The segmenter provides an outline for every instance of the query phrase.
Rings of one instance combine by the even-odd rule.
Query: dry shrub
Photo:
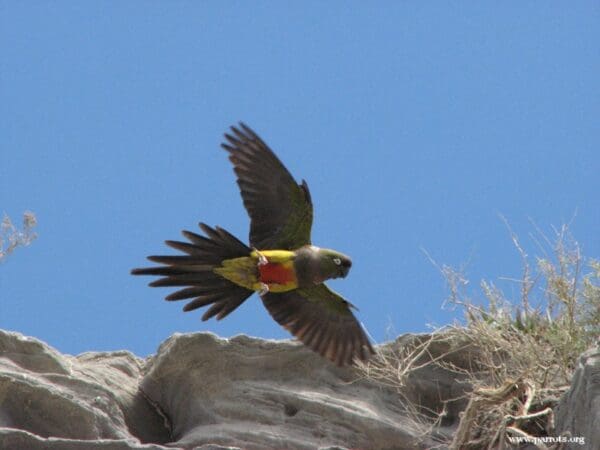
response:
[[[567,226],[562,226],[551,240],[538,230],[533,237],[544,257],[536,258],[534,266],[509,226],[512,240],[522,259],[523,272],[520,280],[511,280],[519,283],[519,298],[511,302],[495,284],[485,280],[479,283],[484,301],[478,306],[469,297],[466,289],[468,282],[462,271],[438,265],[450,288],[447,304],[464,312],[465,322],[436,330],[401,348],[384,346],[371,361],[358,367],[365,377],[396,387],[403,397],[404,403],[411,402],[407,409],[423,429],[435,435],[440,443],[454,449],[480,449],[511,448],[510,438],[514,436],[526,438],[552,436],[554,427],[552,409],[568,388],[579,355],[594,344],[600,333],[600,262],[584,258],[577,243],[570,234]],[[440,398],[440,406],[423,408],[418,399],[410,398],[406,389],[410,380],[432,366],[455,375],[455,379],[466,382],[458,423],[453,436],[434,433],[448,414],[447,405],[460,399]],[[539,448],[548,448],[538,441]]]
[[[447,426],[458,419],[458,415],[466,406],[465,390],[469,388],[468,381],[464,374],[475,369],[472,364],[475,358],[472,352],[476,350],[471,343],[462,340],[455,332],[453,328],[442,328],[427,334],[413,335],[409,334],[398,337],[394,342],[376,348],[376,355],[367,362],[356,361],[357,368],[362,377],[386,386],[395,389],[401,399],[400,403],[411,420],[406,423],[412,426],[412,432],[425,442],[443,444],[448,442],[452,430]],[[460,380],[465,381],[464,390],[460,388]]]
[[[26,211],[23,215],[22,229],[20,230],[13,224],[9,216],[5,214],[0,225],[0,263],[19,246],[28,246],[38,236],[33,230],[37,223],[37,220],[35,216],[32,212]]]

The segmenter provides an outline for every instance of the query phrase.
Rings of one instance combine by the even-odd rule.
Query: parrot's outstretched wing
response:
[[[273,152],[256,133],[241,122],[238,127],[231,127],[231,133],[225,134],[226,142],[221,145],[230,154],[229,158],[233,164],[244,205],[250,217],[250,246],[260,249],[277,249],[294,250],[311,242],[310,236],[313,216],[313,209],[309,190],[305,180],[299,185]]]
[[[269,293],[262,295],[263,303],[273,318],[312,350],[327,358],[339,366],[350,364],[355,359],[366,360],[374,351],[364,331],[350,309],[352,305],[339,295],[322,283],[311,287],[298,289],[282,293]]]

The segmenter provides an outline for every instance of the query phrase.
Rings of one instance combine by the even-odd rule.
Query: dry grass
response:
[[[38,236],[33,230],[37,223],[37,220],[35,216],[32,212],[26,211],[23,215],[22,229],[20,230],[14,225],[8,215],[5,214],[0,225],[0,263],[19,246],[28,246]]]
[[[552,437],[554,429],[552,409],[568,388],[577,360],[581,353],[593,345],[600,334],[600,262],[584,258],[577,243],[570,234],[567,226],[562,226],[550,240],[538,230],[532,237],[543,255],[533,263],[510,228],[511,240],[521,256],[523,271],[519,281],[519,298],[511,302],[495,284],[484,280],[479,284],[485,301],[480,305],[475,304],[466,293],[467,280],[463,273],[446,266],[438,266],[448,284],[449,292],[447,303],[464,311],[464,323],[437,330],[402,349],[379,353],[373,360],[358,367],[365,377],[396,387],[407,401],[405,388],[410,378],[429,365],[450,372],[466,382],[463,411],[454,435],[439,442],[453,449],[482,449],[511,448],[508,438],[512,436]],[[439,408],[431,415],[414,403],[409,409],[420,423],[430,423],[430,431],[434,431],[447,411]],[[467,358],[461,360],[456,354],[466,354]],[[442,399],[445,406],[452,399]]]

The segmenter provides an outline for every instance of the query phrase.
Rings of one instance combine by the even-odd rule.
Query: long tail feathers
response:
[[[192,299],[183,309],[188,312],[204,306],[211,305],[201,318],[207,320],[214,316],[219,320],[225,317],[234,310],[254,292],[229,281],[213,272],[214,267],[220,267],[222,260],[249,255],[251,249],[227,231],[219,227],[212,228],[203,223],[198,224],[207,237],[188,231],[181,232],[191,242],[166,241],[166,244],[186,254],[174,256],[149,256],[148,260],[164,265],[147,268],[137,268],[130,271],[134,275],[150,275],[163,277],[149,283],[152,287],[175,286],[185,287],[167,296],[165,300],[172,301]]]

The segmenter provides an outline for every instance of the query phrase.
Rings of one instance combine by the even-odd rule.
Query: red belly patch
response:
[[[292,267],[288,268],[281,264],[277,263],[267,263],[267,264],[259,266],[260,278],[260,282],[267,284],[278,284],[283,285],[297,281]]]

